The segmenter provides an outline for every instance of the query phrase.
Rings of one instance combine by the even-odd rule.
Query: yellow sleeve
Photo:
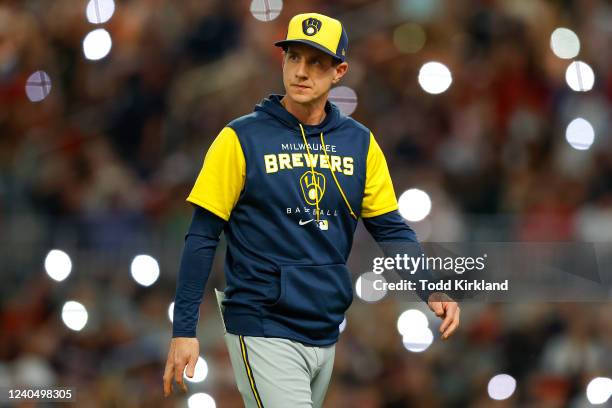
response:
[[[398,206],[392,182],[384,155],[376,141],[373,134],[370,132],[370,142],[367,156],[366,173],[366,179],[361,214],[362,218],[369,218],[384,214],[397,209]]]
[[[235,130],[225,126],[216,138],[210,147],[205,157],[203,166],[189,195],[187,201],[204,208],[225,220],[229,220],[231,212],[236,204],[244,185],[246,173],[246,164],[243,152]]]

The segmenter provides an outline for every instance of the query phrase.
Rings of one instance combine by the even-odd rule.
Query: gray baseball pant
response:
[[[332,374],[335,352],[335,345],[322,347],[310,346],[289,339],[245,336],[237,335],[227,332],[223,320],[223,308],[222,303],[225,296],[223,292],[215,289],[217,304],[224,330],[224,335],[238,389],[242,396],[246,408],[321,408]]]
[[[244,336],[225,333],[225,339],[229,352],[235,378],[246,408],[318,408],[322,406],[332,373],[335,351],[335,345],[323,347],[309,346],[288,339]]]

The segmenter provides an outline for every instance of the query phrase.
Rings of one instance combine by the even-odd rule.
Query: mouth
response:
[[[297,88],[300,89],[309,89],[310,87],[302,85],[293,84],[292,86]]]

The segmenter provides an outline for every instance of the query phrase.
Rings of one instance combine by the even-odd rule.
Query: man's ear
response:
[[[343,76],[347,73],[348,69],[348,63],[346,62],[342,62],[335,67],[336,71],[333,82],[334,84],[338,83]]]

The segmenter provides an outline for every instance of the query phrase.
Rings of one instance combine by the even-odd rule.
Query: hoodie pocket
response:
[[[269,310],[283,320],[310,330],[319,331],[335,330],[342,321],[346,310],[352,302],[352,284],[348,269],[345,264],[329,264],[312,266],[296,265],[281,265],[280,296],[276,302],[270,306]]]

